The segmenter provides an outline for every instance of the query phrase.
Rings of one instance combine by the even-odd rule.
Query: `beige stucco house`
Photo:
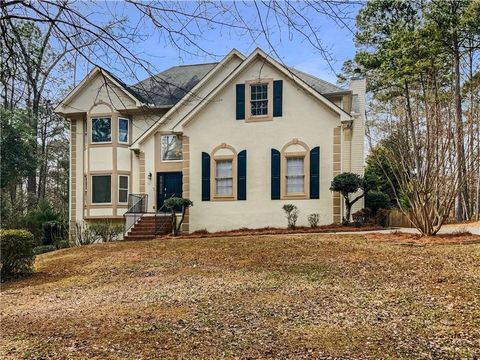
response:
[[[70,228],[74,238],[76,223],[101,219],[124,220],[124,215],[138,198],[142,198],[150,215],[162,209],[163,200],[174,195],[189,198],[195,203],[186,216],[183,231],[191,232],[204,229],[211,231],[242,228],[285,227],[287,222],[281,209],[284,203],[292,203],[298,206],[300,213],[298,225],[307,225],[307,215],[318,212],[322,224],[340,222],[343,210],[339,196],[328,189],[332,178],[344,170],[363,174],[364,155],[365,79],[353,79],[348,90],[279,63],[257,48],[247,57],[234,49],[219,63],[177,66],[129,87],[104,69],[96,68],[57,106],[56,112],[66,117],[71,125]]]

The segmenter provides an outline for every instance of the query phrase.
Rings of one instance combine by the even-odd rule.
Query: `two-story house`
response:
[[[288,202],[298,206],[300,213],[298,225],[307,225],[307,215],[318,212],[322,224],[340,222],[343,210],[340,197],[329,190],[332,178],[344,170],[363,174],[364,157],[365,79],[353,79],[348,90],[282,64],[270,57],[259,48],[246,57],[234,49],[219,63],[176,66],[129,87],[104,69],[96,68],[57,106],[56,112],[67,118],[71,125],[70,226],[71,236],[75,237],[75,223],[105,219],[123,221],[125,212],[141,197],[146,211],[153,214],[164,209],[163,202],[167,197],[178,196],[191,199],[195,205],[187,212],[182,230],[188,232],[204,229],[211,231],[245,228],[286,227],[286,222],[281,207]]]

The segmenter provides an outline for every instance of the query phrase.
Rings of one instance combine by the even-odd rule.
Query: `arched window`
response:
[[[282,162],[281,169],[281,193],[283,199],[303,199],[309,197],[309,178],[310,174],[309,153],[309,148],[305,143],[295,138],[294,138],[283,147],[281,151]]]
[[[224,143],[214,148],[211,154],[211,192],[213,200],[236,200],[237,196],[237,151],[231,146]]]

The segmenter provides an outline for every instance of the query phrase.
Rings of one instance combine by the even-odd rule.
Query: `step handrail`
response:
[[[124,237],[131,228],[147,213],[148,205],[148,194],[129,194],[128,201],[129,206],[127,210],[123,215],[124,219],[124,229],[123,233]]]

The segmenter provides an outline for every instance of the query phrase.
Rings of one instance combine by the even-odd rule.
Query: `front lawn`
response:
[[[480,244],[428,244],[424,246],[412,246],[398,241],[354,235],[286,235],[176,239],[136,242],[119,242],[62,250],[37,257],[35,274],[30,278],[2,284],[0,357],[4,359],[33,358],[65,359],[70,358],[94,359],[213,358],[373,358],[436,358],[469,359],[480,356]]]

